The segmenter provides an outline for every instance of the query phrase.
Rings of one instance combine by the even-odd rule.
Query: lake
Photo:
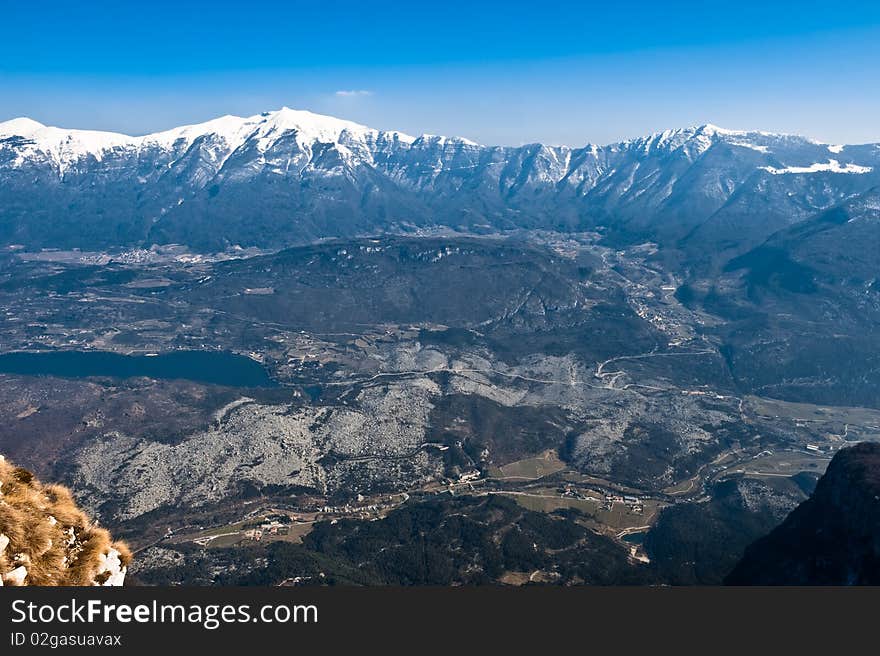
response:
[[[150,356],[144,355],[123,355],[115,353],[95,351],[65,351],[17,352],[0,355],[0,373],[53,376],[71,378],[100,377],[127,378],[136,377],[147,377],[155,379],[183,379],[201,383],[239,387],[272,387],[276,385],[261,364],[247,357],[228,352],[184,350]]]

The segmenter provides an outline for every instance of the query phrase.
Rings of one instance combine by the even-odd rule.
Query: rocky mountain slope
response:
[[[729,241],[756,243],[776,230],[843,201],[880,183],[880,147],[824,145],[802,137],[727,130],[710,125],[668,131],[606,146],[565,147],[534,144],[518,147],[482,146],[465,139],[380,131],[333,118],[285,108],[244,119],[230,116],[141,137],[48,127],[24,118],[0,123],[0,241],[30,247],[106,248],[179,242],[203,250],[221,250],[231,245],[277,247],[321,238],[406,231],[437,226],[476,231],[537,227],[563,229],[603,226],[609,233],[627,238],[685,239],[698,252],[708,244],[727,246]]]
[[[742,559],[727,578],[727,583],[737,585],[880,585],[880,444],[863,443],[844,450],[835,456],[811,497],[795,509],[779,527],[750,546]]]
[[[877,355],[880,342],[880,284],[877,279],[877,253],[880,248],[880,193],[875,187],[795,225],[779,230],[760,244],[725,263],[716,274],[696,275],[677,291],[679,298],[693,309],[698,308],[725,319],[725,326],[714,329],[724,344],[726,357],[739,386],[791,400],[853,406],[877,407],[880,402],[880,360]]]

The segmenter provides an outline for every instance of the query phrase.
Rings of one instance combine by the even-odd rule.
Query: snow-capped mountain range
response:
[[[143,136],[47,127],[26,117],[0,123],[0,242],[34,247],[104,248],[179,242],[201,249],[220,249],[231,245],[275,247],[320,238],[440,226],[476,231],[522,228],[581,229],[600,227],[621,235],[662,240],[707,240],[724,248],[730,240],[767,235],[880,185],[880,145],[827,145],[803,137],[723,129],[712,125],[678,129],[604,146],[482,146],[466,139],[375,130],[349,121],[285,108],[246,118],[226,116],[203,123]]]

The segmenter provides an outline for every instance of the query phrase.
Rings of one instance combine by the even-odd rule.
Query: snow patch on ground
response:
[[[766,153],[769,151],[767,146],[750,143],[741,141],[728,141],[729,145],[745,148],[757,151],[762,153]]]
[[[815,163],[808,166],[797,167],[793,166],[782,168],[775,168],[770,166],[760,167],[761,169],[765,170],[774,175],[791,174],[804,174],[825,172],[851,174],[864,174],[872,172],[873,168],[854,164],[847,164],[841,165],[836,159],[831,159],[826,163]]]

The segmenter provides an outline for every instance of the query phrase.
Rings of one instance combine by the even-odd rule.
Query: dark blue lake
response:
[[[0,373],[55,376],[71,378],[100,377],[128,378],[135,377],[147,377],[157,379],[183,379],[201,383],[240,387],[271,387],[276,385],[261,364],[247,357],[227,352],[186,350],[166,353],[153,356],[131,355],[93,351],[69,351],[17,352],[0,355]]]

